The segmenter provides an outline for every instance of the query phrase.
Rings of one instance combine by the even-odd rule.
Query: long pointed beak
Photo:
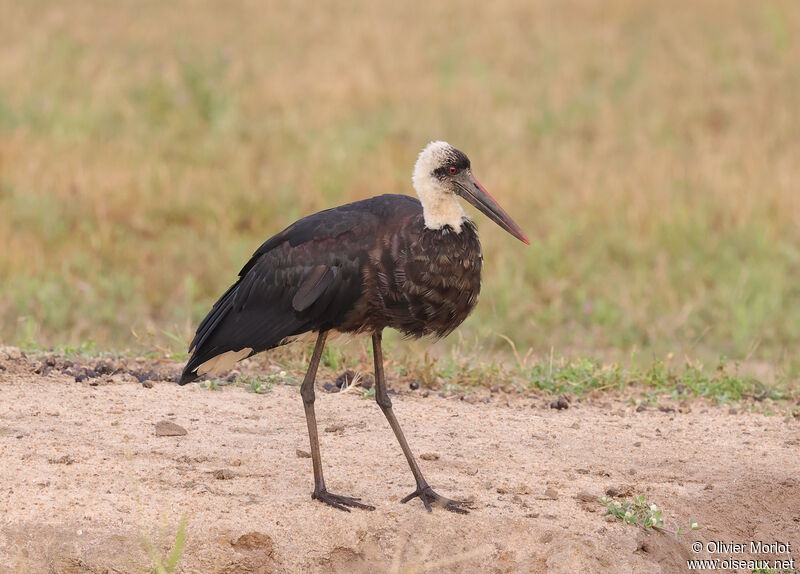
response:
[[[477,179],[470,173],[460,181],[456,181],[458,186],[462,192],[463,197],[470,203],[506,231],[527,245],[531,244],[529,240],[521,229],[502,208]]]

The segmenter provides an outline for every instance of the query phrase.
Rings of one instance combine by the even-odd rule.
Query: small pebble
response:
[[[515,486],[501,486],[496,488],[496,492],[500,494],[529,495],[531,491],[528,485],[524,484],[519,484]]]
[[[173,422],[165,420],[162,420],[155,424],[155,435],[160,437],[167,436],[183,436],[188,434],[188,431],[183,427]]]
[[[623,497],[630,496],[633,490],[630,485],[619,485],[617,486],[609,486],[605,492],[607,496],[614,497]]]
[[[335,382],[336,386],[340,389],[346,388],[350,386],[356,374],[353,370],[347,370],[338,376]]]
[[[271,556],[274,549],[274,540],[268,535],[257,531],[253,531],[240,536],[236,541],[231,541],[231,545],[238,551],[250,551],[259,550],[266,555]]]

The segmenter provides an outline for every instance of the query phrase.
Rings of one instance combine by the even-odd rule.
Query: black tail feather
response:
[[[252,348],[251,356],[279,345],[286,339],[304,332],[309,329],[308,322],[297,318],[292,310],[278,308],[255,310],[248,310],[244,313],[231,310],[232,298],[229,291],[225,296],[227,308],[215,306],[201,325],[207,330],[201,336],[199,328],[196,338],[199,342],[194,346],[192,355],[187,363],[178,383],[184,385],[194,381],[199,377],[196,371],[202,364],[216,356],[229,351],[239,351],[245,348]]]

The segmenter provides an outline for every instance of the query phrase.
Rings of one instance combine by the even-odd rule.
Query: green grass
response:
[[[619,502],[603,497],[601,501],[606,507],[609,514],[626,523],[632,525],[639,525],[646,529],[655,528],[663,528],[664,524],[663,517],[663,511],[656,505],[648,502],[643,495],[637,495],[631,500]]]
[[[739,365],[722,358],[710,367],[696,361],[687,361],[681,365],[673,365],[672,356],[664,360],[652,359],[639,366],[632,355],[628,363],[608,363],[587,358],[548,357],[542,358],[516,356],[517,361],[484,359],[463,353],[433,359],[428,355],[396,364],[396,371],[401,375],[430,387],[445,387],[449,385],[462,391],[477,386],[497,387],[506,390],[541,392],[553,395],[572,395],[580,397],[597,391],[614,391],[631,396],[644,393],[641,400],[647,402],[666,395],[674,399],[691,398],[707,398],[719,403],[747,400],[752,402],[779,401],[800,397],[800,390],[792,378],[782,375],[773,380],[766,381],[742,371]]]
[[[151,561],[150,574],[173,574],[177,571],[181,557],[185,549],[188,519],[184,514],[179,524],[173,541],[171,547],[166,553],[162,553],[150,539],[145,534],[141,538],[141,543],[148,555]]]
[[[267,382],[264,378],[250,375],[248,376],[242,376],[238,377],[235,383],[244,386],[247,392],[258,394],[268,394],[272,389],[274,383]]]
[[[185,0],[141,6],[88,1],[65,13],[56,1],[0,2],[0,172],[0,342],[164,354],[182,354],[194,328],[259,243],[299,217],[333,205],[385,192],[410,193],[410,171],[418,150],[431,138],[446,138],[469,153],[476,173],[533,239],[528,249],[477,213],[485,258],[485,277],[479,308],[449,341],[430,353],[438,358],[481,341],[482,359],[501,361],[511,353],[503,334],[519,349],[623,364],[635,349],[640,357],[685,357],[712,365],[721,356],[771,372],[767,379],[800,380],[800,214],[797,94],[800,90],[798,2],[639,4],[626,2],[562,4],[513,0],[497,4],[371,3],[360,8],[267,3],[256,10],[230,8],[219,0],[192,7]],[[517,378],[526,385],[570,388],[619,384],[619,375],[577,362],[551,368],[546,360]],[[682,381],[699,393],[719,383],[739,395],[753,385],[719,378]],[[442,362],[428,378],[453,378],[463,367]],[[621,378],[662,376],[643,365]],[[343,361],[333,350],[325,358],[332,369]]]

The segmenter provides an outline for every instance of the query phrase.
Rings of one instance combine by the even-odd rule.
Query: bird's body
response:
[[[482,258],[476,227],[466,219],[458,232],[448,224],[436,230],[425,227],[422,205],[417,199],[401,195],[383,195],[309,215],[266,241],[241,270],[239,279],[218,302],[201,324],[190,347],[196,351],[186,367],[181,383],[190,382],[202,374],[222,372],[237,360],[275,347],[307,332],[333,330],[345,333],[374,332],[389,327],[411,337],[431,336],[444,337],[460,325],[476,305],[479,293]]]
[[[199,326],[189,349],[192,353],[179,382],[184,385],[205,374],[220,374],[239,360],[290,341],[308,331],[319,334],[309,368],[301,388],[311,443],[315,482],[313,497],[343,510],[347,506],[371,508],[352,499],[328,493],[323,479],[313,404],[316,371],[328,331],[372,334],[376,379],[376,399],[399,440],[417,482],[417,490],[403,501],[418,495],[429,509],[432,502],[462,513],[464,504],[438,496],[426,483],[395,418],[385,384],[380,336],[384,328],[393,328],[410,337],[444,337],[462,323],[476,305],[480,289],[482,256],[476,228],[461,209],[457,196],[463,197],[510,233],[527,243],[525,235],[472,175],[468,157],[445,142],[431,142],[419,156],[412,179],[420,200],[401,195],[383,195],[306,216],[262,244],[240,272],[238,280],[217,302]]]

